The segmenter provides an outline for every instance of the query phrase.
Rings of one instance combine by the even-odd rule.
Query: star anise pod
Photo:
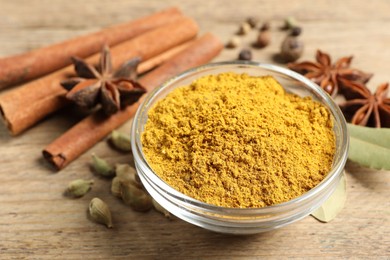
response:
[[[387,96],[390,84],[386,83],[379,85],[375,93],[373,95],[370,91],[364,84],[358,82],[354,82],[342,79],[341,82],[343,85],[343,92],[347,101],[341,104],[340,107],[348,120],[353,124],[364,126],[381,127],[390,127],[390,100]]]
[[[101,53],[100,60],[100,73],[95,67],[76,57],[72,57],[73,62],[77,76],[68,79],[61,82],[61,85],[69,91],[66,95],[66,97],[82,107],[91,108],[100,103],[105,113],[109,115],[114,113],[126,106],[134,103],[146,92],[145,88],[135,81],[136,75],[136,69],[141,59],[135,58],[125,63],[114,73],[112,67],[111,55],[108,47],[104,46]]]
[[[341,79],[360,82],[365,84],[373,75],[350,67],[353,56],[345,57],[341,58],[332,64],[331,58],[328,54],[321,51],[317,49],[316,58],[316,62],[305,61],[298,63],[289,63],[287,67],[302,74],[313,81],[317,84],[333,97],[335,97],[339,90],[339,84]]]

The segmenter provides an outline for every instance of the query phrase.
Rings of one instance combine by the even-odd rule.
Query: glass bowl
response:
[[[136,169],[143,184],[152,197],[167,210],[174,215],[183,220],[206,229],[222,233],[237,234],[252,234],[276,229],[297,221],[308,215],[324,203],[327,198],[334,192],[342,174],[347,158],[349,141],[346,123],[342,113],[331,97],[312,81],[299,74],[287,69],[273,65],[251,62],[222,62],[209,64],[188,70],[169,80],[148,94],[136,113],[131,130],[132,148]],[[157,101],[163,98],[170,92],[176,88],[187,85],[199,77],[212,74],[218,74],[223,72],[245,73],[255,76],[271,75],[289,92],[302,96],[310,96],[327,107],[333,116],[334,122],[334,130],[336,141],[336,149],[331,171],[327,175],[318,185],[306,193],[287,202],[262,208],[225,208],[205,203],[184,195],[167,184],[157,175],[153,171],[144,157],[141,140],[141,135],[148,117],[148,111]]]

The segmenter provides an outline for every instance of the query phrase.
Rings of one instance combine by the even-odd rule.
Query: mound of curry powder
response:
[[[335,139],[331,114],[324,106],[308,97],[302,98],[293,94],[286,93],[282,86],[271,76],[257,77],[245,74],[223,73],[222,74],[205,76],[194,81],[191,85],[178,88],[154,105],[148,113],[148,119],[141,139],[145,157],[154,172],[173,188],[193,198],[207,203],[225,207],[242,208],[258,208],[285,202],[297,197],[308,191],[321,182],[331,168],[335,150]]]

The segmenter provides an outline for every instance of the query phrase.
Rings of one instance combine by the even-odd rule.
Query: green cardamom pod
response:
[[[121,196],[125,204],[129,206],[136,211],[146,211],[150,210],[153,206],[152,199],[149,194],[148,194],[143,190],[139,188],[133,184],[128,182],[121,182]]]
[[[119,198],[121,198],[121,183],[131,183],[142,190],[143,187],[137,173],[136,169],[128,164],[116,164],[115,169],[116,177],[113,178],[111,185],[111,193],[115,196]]]
[[[66,192],[66,194],[72,197],[81,197],[85,195],[91,188],[91,187],[94,182],[93,180],[89,180],[77,179],[75,180],[70,182],[67,187]]]
[[[89,212],[90,216],[95,222],[106,225],[109,229],[113,227],[112,222],[112,218],[111,213],[108,206],[105,202],[98,198],[93,198],[90,203],[89,206]]]
[[[162,214],[167,218],[171,219],[171,214],[156,201],[153,199],[152,198],[152,203],[154,207],[154,209]]]
[[[143,188],[142,184],[140,180],[137,172],[136,169],[128,164],[116,164],[115,169],[116,176],[121,180],[125,182],[127,181],[132,183],[138,187],[139,188]]]
[[[94,154],[92,154],[92,161],[91,165],[94,171],[98,174],[105,177],[111,177],[115,175],[115,172],[113,166],[112,166],[105,160],[101,158]]]
[[[111,193],[115,196],[119,198],[121,198],[121,179],[117,176],[113,178],[111,184]]]
[[[131,150],[131,141],[129,135],[124,134],[118,131],[113,130],[111,134],[109,139],[112,145],[119,150],[125,152],[130,152]]]

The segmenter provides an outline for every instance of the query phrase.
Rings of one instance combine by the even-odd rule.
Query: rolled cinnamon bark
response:
[[[12,135],[16,135],[30,127],[46,116],[63,107],[69,102],[64,97],[66,90],[60,85],[60,81],[75,73],[72,65],[11,90],[0,95],[0,112],[7,127]],[[182,17],[173,22],[149,31],[121,44],[114,46],[111,50],[113,69],[117,68],[126,61],[137,56],[143,61],[158,55],[195,37],[198,31],[198,26],[191,18]],[[93,64],[98,62],[100,54],[96,54],[85,60],[89,63]]]
[[[164,62],[168,60],[189,46],[194,40],[190,40],[190,41],[184,43],[180,45],[166,51],[141,63],[137,66],[137,73],[140,74],[149,71],[158,66]]]
[[[63,168],[106,136],[112,131],[130,119],[135,113],[140,103],[140,101],[120,111],[113,115],[108,117],[100,110],[85,118],[47,146],[43,151],[43,157],[58,170]],[[184,50],[162,65],[140,79],[140,83],[150,91],[171,77],[190,68],[201,65],[208,62],[216,56],[223,49],[223,44],[212,34],[208,33],[198,39]]]
[[[97,32],[75,38],[25,53],[3,58],[0,59],[0,89],[42,76],[57,70],[71,64],[70,56],[87,57],[101,50],[104,44],[112,46],[141,34],[147,31],[172,22],[183,15],[177,8],[170,8],[155,14],[125,23],[112,26]]]

